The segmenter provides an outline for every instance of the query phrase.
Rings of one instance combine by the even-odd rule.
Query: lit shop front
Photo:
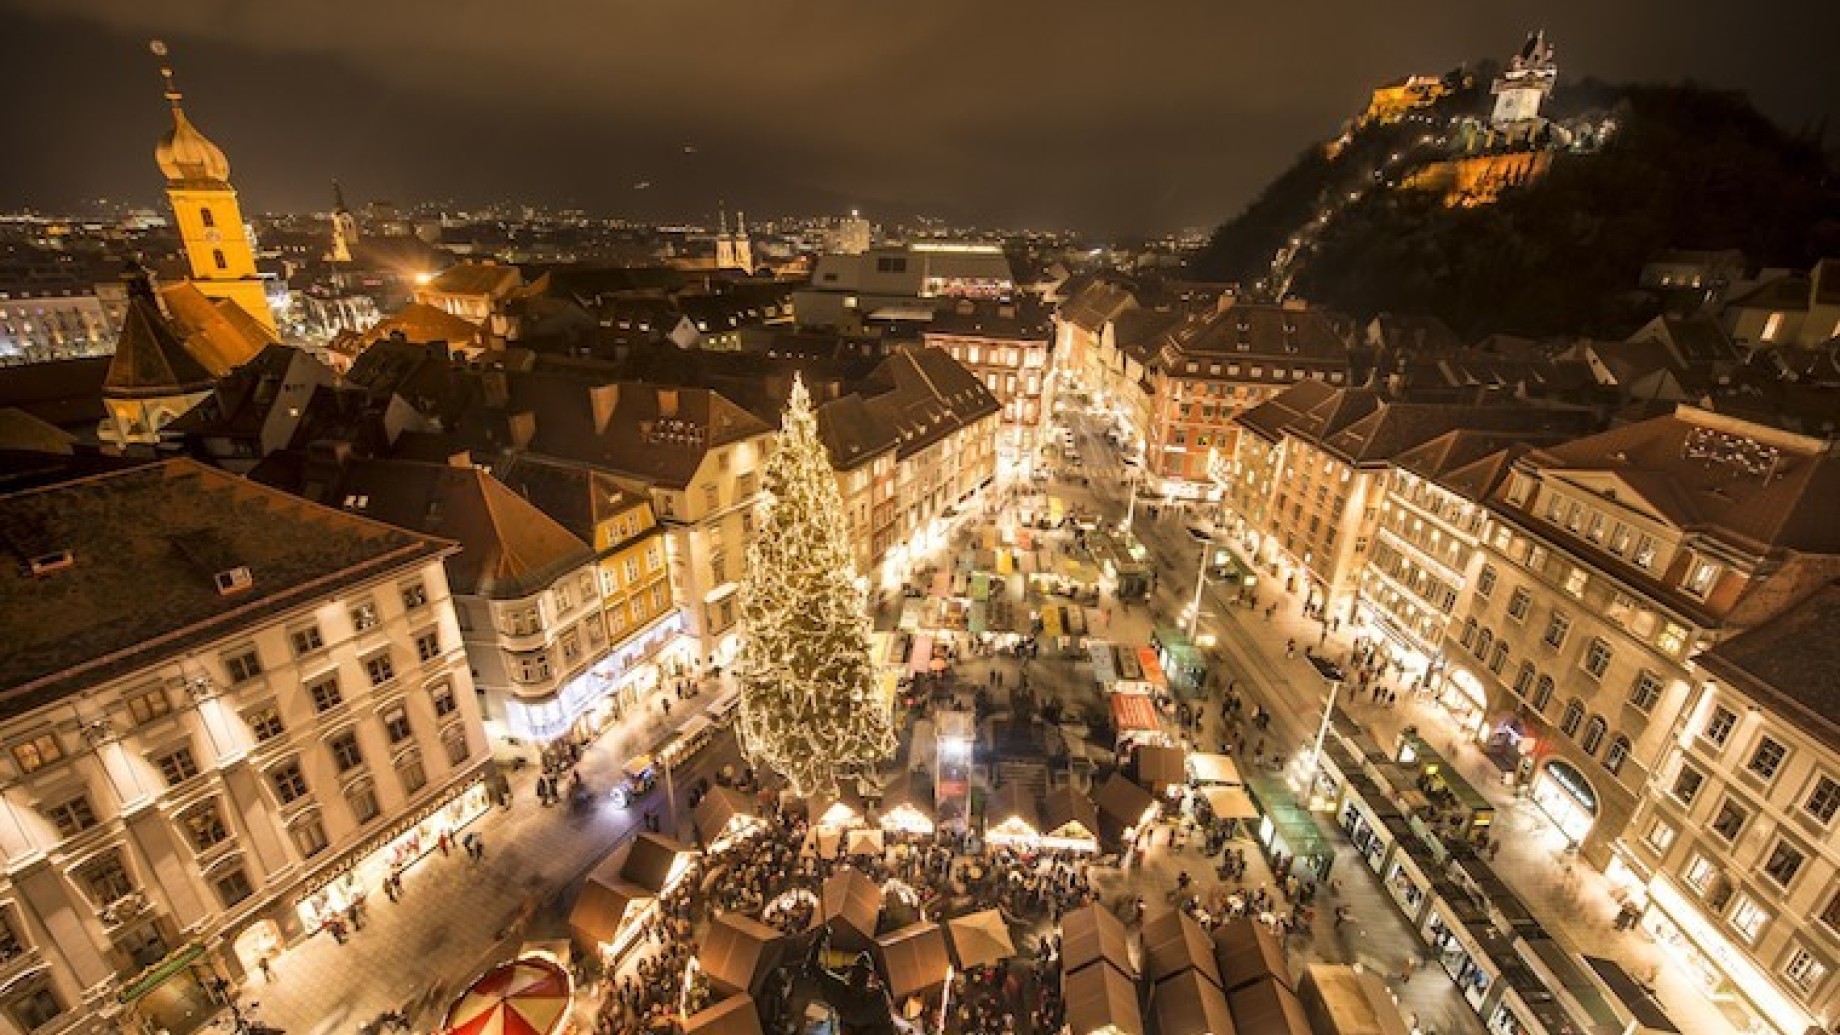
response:
[[[1476,736],[1483,727],[1488,705],[1486,689],[1480,679],[1467,668],[1456,666],[1447,671],[1437,701],[1453,718],[1466,735]]]
[[[1599,810],[1597,795],[1586,778],[1578,769],[1562,759],[1555,758],[1548,761],[1532,784],[1532,799],[1574,845],[1582,843],[1594,824]]]
[[[682,635],[683,619],[680,611],[673,611],[642,632],[633,636],[565,685],[555,695],[536,701],[509,699],[505,701],[505,731],[510,737],[544,745],[568,735],[582,742],[590,739],[662,686],[667,672],[686,671],[695,664],[694,642]]]
[[[295,907],[306,932],[315,932],[330,918],[344,911],[354,902],[362,900],[388,876],[406,869],[436,849],[443,833],[457,839],[460,830],[484,814],[491,805],[483,774],[478,775],[371,837],[323,868],[307,884]]]
[[[1659,875],[1649,886],[1650,904],[1640,923],[1668,953],[1678,960],[1702,993],[1725,1008],[1737,1008],[1749,1017],[1749,1035],[1794,1035],[1822,1028],[1822,1024],[1788,995],[1731,940],[1703,916],[1700,908],[1665,875]]]

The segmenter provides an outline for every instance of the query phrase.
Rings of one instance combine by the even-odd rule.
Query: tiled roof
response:
[[[1787,549],[1808,553],[1840,553],[1840,523],[1832,519],[1840,500],[1840,463],[1823,442],[1681,406],[1674,415],[1655,418],[1533,452],[1528,459],[1540,468],[1559,471],[1599,471],[1614,474],[1680,528],[1718,536],[1753,550]]]
[[[1716,678],[1727,680],[1776,714],[1782,721],[1820,737],[1832,751],[1840,751],[1840,583],[1829,583],[1786,611],[1696,656],[1697,665]]]
[[[386,340],[399,332],[406,341],[413,343],[446,342],[456,344],[483,344],[484,334],[480,326],[437,307],[419,302],[411,302],[396,313],[380,321],[363,334],[371,342]]]
[[[455,592],[497,598],[515,598],[531,595],[594,558],[589,545],[481,468],[394,460],[364,460],[349,463],[331,502],[350,513],[460,543],[461,551],[447,559],[448,578]]]
[[[346,587],[421,563],[450,549],[451,545],[327,508],[182,458],[84,477],[0,497],[0,540],[19,566],[0,582],[0,716],[12,716],[81,689],[211,644],[290,610],[317,604]],[[29,560],[68,550],[73,563],[35,577],[20,570]],[[216,574],[244,566],[253,580],[249,588],[227,594],[217,591]]]
[[[1772,278],[1757,285],[1725,303],[1728,308],[1752,308],[1791,311],[1805,311],[1809,305],[1811,293],[1811,283],[1808,278],[1797,275],[1787,275]]]
[[[1060,308],[1060,315],[1063,320],[1093,334],[1099,333],[1107,323],[1136,304],[1130,291],[1122,286],[1102,280],[1088,283],[1070,295]]]
[[[200,362],[218,376],[247,362],[268,345],[278,341],[265,327],[232,300],[209,298],[189,279],[163,287],[160,292],[161,299],[171,316],[174,329],[185,341],[187,347]]]
[[[1010,340],[1048,341],[1053,334],[1050,316],[1045,308],[1029,298],[1012,303],[1000,303],[986,300],[974,302],[964,301],[937,309],[931,323],[923,329],[923,334],[971,336]]]
[[[1337,390],[1321,382],[1305,380],[1289,387],[1261,403],[1235,416],[1233,421],[1272,443],[1280,441],[1286,429],[1308,411],[1324,403],[1337,394]]]
[[[477,263],[464,263],[447,268],[428,282],[426,290],[430,292],[465,295],[500,295],[508,293],[521,283],[521,272],[514,266]]]
[[[587,467],[564,464],[526,453],[514,453],[490,465],[494,476],[509,489],[531,503],[582,541],[591,544],[595,542],[597,526],[609,516],[645,503],[643,498],[621,489],[610,476]]]
[[[102,387],[113,361],[113,356],[95,356],[20,365],[7,368],[0,378],[0,406],[16,407],[48,423],[68,430],[83,425],[90,431],[107,414],[102,402]]]
[[[1350,346],[1323,310],[1293,309],[1275,305],[1239,303],[1212,314],[1199,315],[1180,324],[1164,338],[1160,351],[1161,362],[1169,365],[1183,360],[1238,356],[1244,358],[1334,360],[1347,360]]]
[[[905,458],[970,423],[1000,412],[1000,404],[977,377],[939,348],[904,348],[892,353],[871,375],[863,388],[869,410],[883,426],[893,428],[899,439],[898,456]]]
[[[228,367],[210,368],[188,349],[182,337],[160,311],[143,279],[130,289],[130,296],[118,342],[102,385],[105,395],[124,398],[154,397],[205,390],[212,385],[216,376],[227,371]]]

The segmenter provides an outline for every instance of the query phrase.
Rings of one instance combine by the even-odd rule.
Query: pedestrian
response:
[[[1400,978],[1401,984],[1409,984],[1416,967],[1416,960],[1411,957],[1407,957],[1403,962],[1400,969]]]
[[[258,961],[258,966],[263,976],[266,983],[273,984],[274,980],[271,960],[268,954],[263,954]]]
[[[439,836],[437,844],[439,850],[443,856],[449,856],[451,853],[451,836],[450,832],[443,830]]]

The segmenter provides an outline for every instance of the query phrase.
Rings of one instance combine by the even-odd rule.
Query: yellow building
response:
[[[1362,118],[1363,123],[1393,123],[1399,121],[1416,110],[1430,106],[1450,92],[1449,84],[1441,77],[1415,75],[1392,81],[1373,90],[1369,106]]]
[[[236,192],[229,182],[229,164],[223,152],[194,126],[184,112],[170,66],[161,66],[174,123],[155,150],[156,161],[167,180],[167,192],[189,266],[192,281],[207,298],[233,302],[273,335],[277,327],[262,282],[256,270],[254,248],[244,224]],[[155,40],[153,52],[164,59],[167,48]]]
[[[645,663],[673,646],[682,628],[677,616],[666,560],[666,535],[657,522],[648,496],[618,489],[605,497],[605,512],[597,515],[594,541],[603,593],[603,608],[610,641],[610,655],[620,668],[614,696],[622,708],[636,703],[639,693],[649,690],[658,683],[660,670]],[[682,660],[692,660],[695,654],[686,654]]]

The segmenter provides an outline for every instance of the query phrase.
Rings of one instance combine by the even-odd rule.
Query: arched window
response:
[[[1618,774],[1626,761],[1631,748],[1630,740],[1625,736],[1619,734],[1611,743],[1602,760],[1603,767],[1614,775]]]
[[[1586,754],[1595,755],[1607,732],[1607,724],[1601,716],[1592,716],[1586,725],[1580,743],[1580,747]]]
[[[1465,621],[1460,637],[1461,642],[1466,648],[1471,646],[1475,639],[1477,632],[1477,624],[1474,618],[1468,618]]]
[[[1568,736],[1573,736],[1577,733],[1584,716],[1584,707],[1579,699],[1574,698],[1569,701],[1564,710],[1560,724],[1561,731]]]
[[[217,270],[227,270],[227,261],[224,252],[220,249],[214,249],[212,253],[214,265]]]
[[[1492,630],[1483,627],[1478,636],[1473,651],[1475,657],[1481,659],[1487,656],[1493,644],[1494,636]]]
[[[1543,713],[1551,702],[1555,689],[1554,683],[1550,675],[1541,675],[1538,680],[1531,703],[1535,710]]]
[[[1514,683],[1515,692],[1524,699],[1528,696],[1532,689],[1536,676],[1535,670],[1531,662],[1523,662],[1519,667]]]
[[[1501,674],[1507,662],[1510,649],[1507,641],[1497,641],[1494,646],[1493,652],[1488,662],[1489,669],[1497,675]]]
[[[202,224],[205,228],[212,228],[216,226],[214,214],[210,208],[206,207],[200,209],[200,216]]]

